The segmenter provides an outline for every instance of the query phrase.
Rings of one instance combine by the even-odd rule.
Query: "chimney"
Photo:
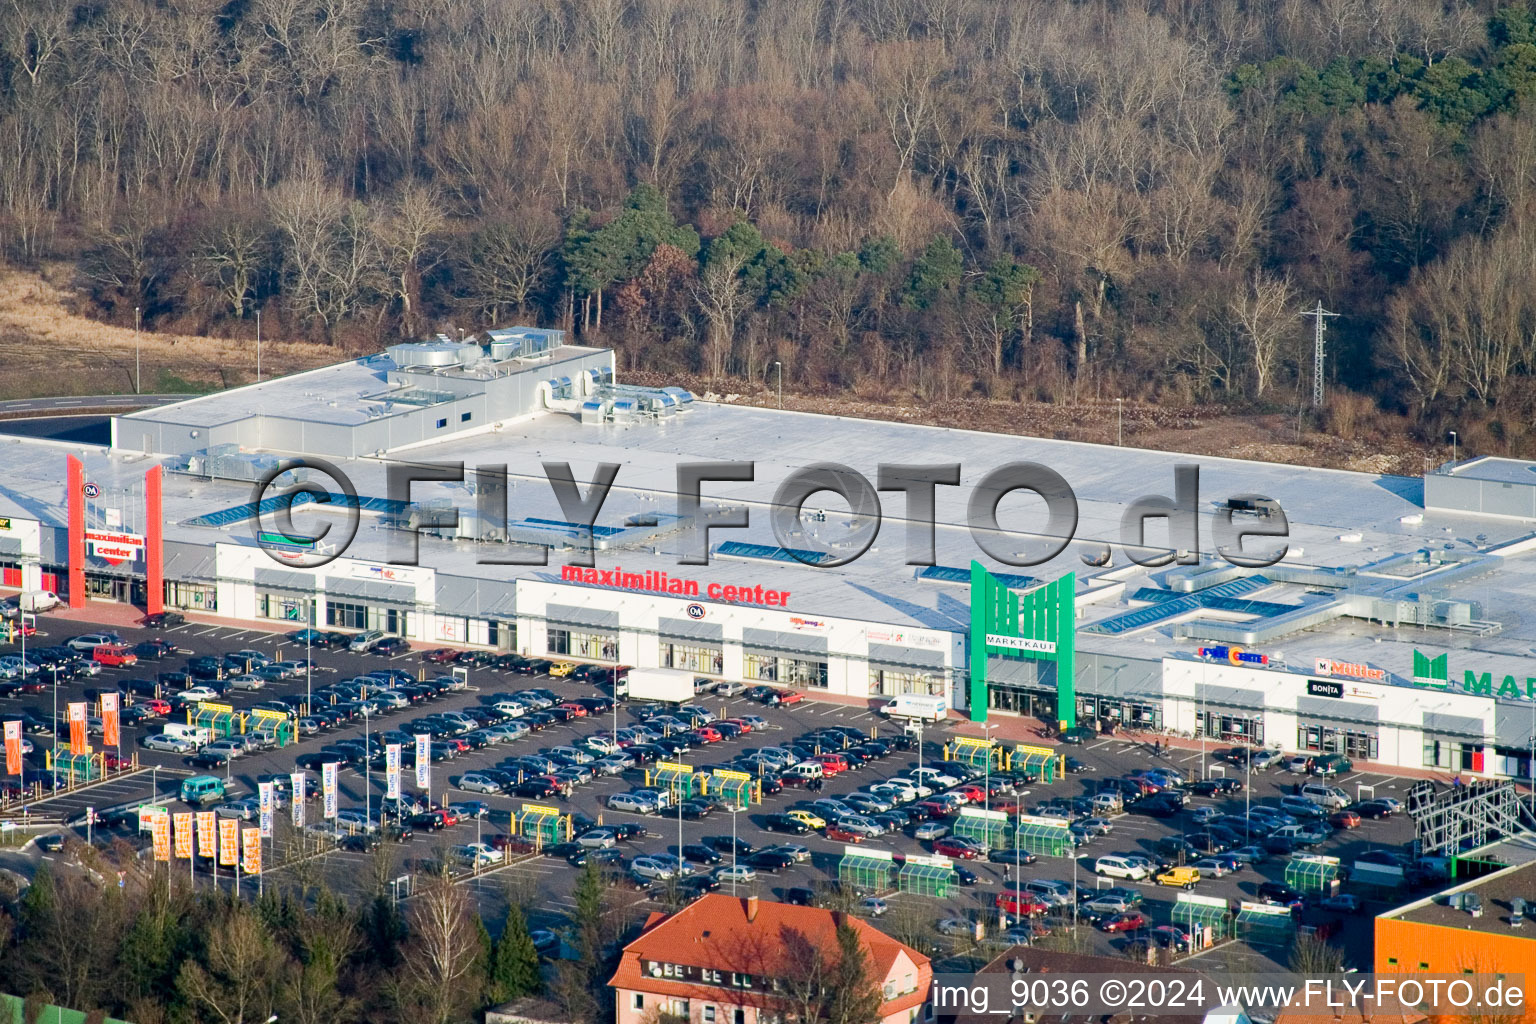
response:
[[[755,921],[758,911],[758,896],[747,896],[744,901],[746,918],[749,923]]]

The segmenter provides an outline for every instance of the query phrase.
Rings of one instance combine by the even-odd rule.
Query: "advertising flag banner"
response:
[[[68,704],[68,718],[70,730],[70,749],[72,754],[79,755],[84,755],[89,753],[87,734],[87,705],[83,702]]]
[[[429,734],[418,734],[414,737],[416,742],[415,761],[416,783],[417,788],[425,790],[430,789],[430,746],[431,738]]]
[[[200,857],[214,859],[217,853],[216,842],[217,815],[211,811],[196,812],[197,837],[197,852]]]
[[[324,818],[333,819],[337,816],[337,780],[338,764],[334,762],[327,762],[322,765],[322,783],[324,812]]]
[[[194,814],[190,812],[182,812],[174,815],[174,845],[175,857],[179,859],[189,859],[193,857],[194,835]]]
[[[163,808],[158,808],[151,819],[151,830],[154,860],[159,861],[169,861],[171,857],[170,816],[168,811]]]
[[[121,742],[120,722],[119,693],[103,693],[100,699],[104,732],[103,739],[103,745],[107,747],[119,747]]]
[[[6,763],[6,773],[14,775],[21,775],[23,771],[22,730],[22,721],[6,721],[4,725],[4,739]]]
[[[219,840],[219,865],[233,867],[237,864],[239,857],[239,836],[240,824],[238,820],[233,818],[223,818],[218,820]]]
[[[388,744],[386,750],[387,794],[389,798],[398,800],[401,796],[401,758],[402,746],[398,744]]]
[[[273,833],[273,816],[275,803],[274,782],[266,781],[258,784],[259,802],[259,832],[262,838],[270,838]]]
[[[292,791],[291,808],[292,824],[297,828],[302,828],[305,823],[305,801],[307,782],[307,776],[302,772],[295,772],[290,775],[291,793]]]
[[[243,842],[242,870],[248,874],[254,875],[261,873],[261,839],[260,828],[242,828]]]

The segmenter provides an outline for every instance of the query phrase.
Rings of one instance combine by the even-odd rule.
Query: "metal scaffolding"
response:
[[[1470,783],[1441,789],[1426,781],[1414,785],[1408,792],[1408,811],[1414,822],[1416,836],[1421,855],[1458,856],[1493,842],[1531,830],[1534,824],[1529,809],[1521,803],[1513,783],[1477,780]]]

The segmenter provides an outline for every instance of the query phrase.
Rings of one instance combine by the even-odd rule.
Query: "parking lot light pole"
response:
[[[732,832],[732,868],[731,889],[732,897],[736,895],[737,876],[736,872],[737,862],[737,819],[739,808],[733,806],[731,810]]]
[[[364,703],[362,710],[365,727],[365,821],[371,824],[371,756],[370,729],[370,707]]]

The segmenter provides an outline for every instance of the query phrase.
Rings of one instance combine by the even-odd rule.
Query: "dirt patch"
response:
[[[0,399],[134,392],[137,375],[143,392],[208,391],[256,380],[256,350],[253,323],[249,340],[140,331],[99,322],[75,313],[72,293],[63,282],[68,269],[61,267],[36,273],[8,270],[0,273]],[[345,354],[325,345],[264,339],[261,346],[262,377],[277,376],[343,359]]]

